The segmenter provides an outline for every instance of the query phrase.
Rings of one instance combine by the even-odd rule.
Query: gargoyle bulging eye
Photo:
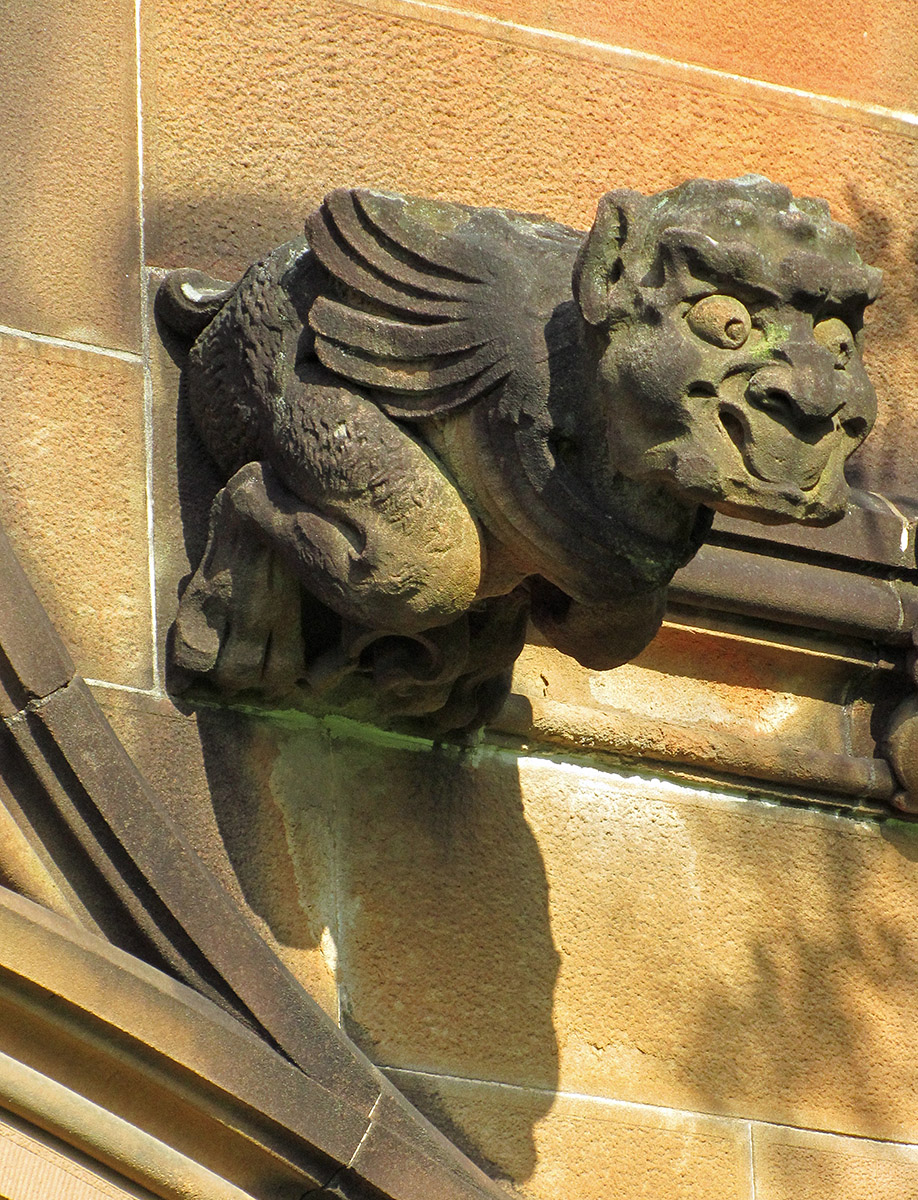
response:
[[[686,315],[689,326],[697,336],[717,346],[727,349],[737,349],[745,343],[751,330],[751,318],[745,306],[734,297],[723,295],[712,295],[703,298],[693,305]]]
[[[839,319],[833,317],[820,322],[815,325],[813,331],[814,339],[836,357],[836,366],[844,366],[851,358],[855,351],[855,339],[847,325]]]

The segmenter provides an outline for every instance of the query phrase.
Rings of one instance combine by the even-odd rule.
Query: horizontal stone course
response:
[[[449,25],[470,11],[507,22],[603,42],[645,54],[661,56],[783,86],[914,112],[918,104],[918,86],[912,69],[918,47],[910,0],[884,0],[867,6],[857,0],[830,0],[816,11],[789,0],[775,0],[766,13],[752,0],[743,0],[726,10],[714,0],[704,0],[692,6],[675,6],[664,0],[589,0],[575,6],[557,0],[475,0],[448,5],[416,3],[411,0],[355,0],[363,7],[420,16]]]
[[[755,1200],[835,1200],[914,1200],[918,1195],[918,1147],[847,1138],[794,1129],[753,1126]]]
[[[523,1089],[396,1071],[391,1076],[415,1104],[496,1177],[514,1183],[529,1200],[554,1200],[558,1197],[574,1197],[578,1200],[644,1200],[752,1200],[748,1124],[628,1105],[613,1105],[581,1097],[560,1096],[550,1102],[545,1096]]]

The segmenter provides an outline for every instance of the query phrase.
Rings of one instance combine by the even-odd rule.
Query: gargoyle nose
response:
[[[826,425],[844,404],[832,374],[808,362],[791,365],[774,365],[762,368],[750,379],[746,392],[747,401],[757,408],[802,430],[815,431],[819,426]]]

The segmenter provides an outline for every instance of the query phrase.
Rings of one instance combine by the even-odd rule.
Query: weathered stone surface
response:
[[[721,615],[711,629],[669,619],[649,647],[633,662],[610,672],[593,672],[532,639],[516,664],[512,695],[493,727],[525,741],[546,741],[581,750],[593,750],[675,766],[709,778],[730,777],[776,785],[777,794],[821,797],[828,804],[868,805],[876,811],[891,799],[898,787],[887,764],[877,757],[877,733],[909,683],[895,658],[879,658],[874,645],[795,632],[787,637],[764,628],[758,631]]]
[[[141,365],[98,354],[58,347],[22,338],[0,335],[0,464],[3,474],[0,516],[28,577],[84,676],[145,688],[152,682],[152,643],[147,532],[142,370]]]
[[[915,902],[916,835],[910,826],[843,819],[550,760],[469,751],[464,758],[355,744],[330,754],[323,775],[343,810],[340,963],[348,1030],[384,1064],[636,1101],[906,1140],[916,1138],[916,939],[910,915]]]
[[[863,314],[879,288],[879,274],[861,262],[848,229],[831,221],[825,202],[798,197],[756,175],[732,180],[696,180],[650,197],[622,187],[602,196],[589,234],[504,209],[476,208],[361,189],[335,189],[306,220],[306,236],[279,247],[232,286],[188,270],[172,273],[157,293],[158,320],[189,346],[183,393],[196,428],[225,481],[211,509],[207,547],[179,602],[171,651],[176,690],[201,683],[223,696],[253,695],[277,707],[292,707],[357,681],[370,687],[380,717],[416,717],[435,735],[472,732],[497,715],[509,686],[509,668],[522,647],[526,613],[554,647],[595,669],[618,667],[641,651],[659,629],[671,577],[699,549],[715,511],[765,524],[790,521],[822,526],[843,517],[850,501],[843,466],[873,426],[877,401],[861,360]]]
[[[573,8],[557,0],[475,0],[462,8],[520,24],[564,32],[739,75],[824,94],[914,110],[918,102],[918,90],[912,69],[918,50],[909,0],[885,0],[867,7],[857,0],[829,0],[816,14],[802,10],[793,0],[779,0],[769,8],[767,20],[754,0],[743,0],[727,12],[714,0],[705,0],[696,6],[676,8],[662,0],[619,0],[612,6],[600,0],[590,0]],[[449,24],[448,13],[431,17]]]
[[[5,83],[0,98],[0,258],[4,265],[0,293],[0,325],[128,350],[140,350],[140,247],[134,9],[130,0],[85,0],[39,8],[23,0],[5,5],[0,41]]]
[[[189,716],[168,702],[101,688],[95,694],[120,739],[197,852],[237,902],[244,907],[260,933],[313,998],[332,1016],[337,1016],[336,972],[335,849],[334,810],[313,790],[309,763],[314,754],[322,755],[322,739],[279,723],[234,713],[203,709]]]
[[[756,1200],[825,1200],[829,1196],[853,1200],[875,1200],[880,1197],[909,1200],[918,1195],[918,1147],[832,1136],[796,1129],[753,1126],[753,1136]]]
[[[560,1096],[547,1114],[543,1098],[527,1090],[398,1071],[391,1076],[410,1098],[495,1177],[515,1184],[530,1200],[554,1200],[558,1197],[575,1197],[579,1200],[644,1200],[748,1200],[750,1189],[749,1137],[747,1124],[686,1113],[670,1113],[636,1106]]]
[[[546,213],[582,229],[590,220],[597,191],[622,181],[647,193],[694,176],[725,177],[753,170],[786,183],[795,191],[827,197],[834,215],[854,227],[864,257],[885,270],[885,299],[870,328],[870,366],[881,397],[880,428],[858,457],[865,486],[910,494],[916,452],[914,413],[906,397],[918,394],[918,356],[915,352],[911,231],[918,222],[918,150],[908,126],[875,125],[844,109],[823,109],[791,96],[775,96],[733,81],[690,81],[681,73],[610,62],[581,44],[509,41],[483,34],[474,23],[461,30],[336,4],[280,13],[266,3],[251,7],[245,30],[227,28],[223,7],[212,0],[192,12],[166,4],[143,9],[150,68],[146,93],[148,254],[157,266],[195,265],[226,278],[236,278],[247,262],[289,236],[329,187],[354,181],[425,195]]]

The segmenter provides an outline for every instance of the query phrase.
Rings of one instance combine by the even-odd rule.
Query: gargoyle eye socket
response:
[[[813,328],[813,338],[836,357],[837,365],[844,366],[854,356],[856,343],[854,336],[846,324],[838,318],[833,317],[819,322]]]
[[[734,297],[725,295],[712,295],[703,298],[694,304],[685,315],[692,332],[704,340],[725,349],[737,349],[745,343],[751,331],[751,318],[745,306]]]

